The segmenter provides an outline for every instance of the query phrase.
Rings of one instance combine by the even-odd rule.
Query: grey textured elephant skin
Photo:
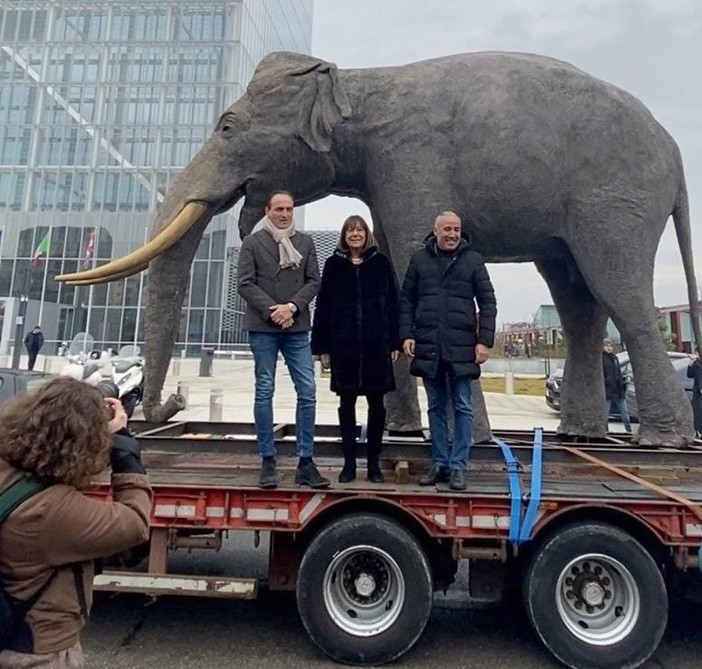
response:
[[[146,325],[146,411],[151,418],[159,418],[160,396],[175,338],[192,259],[209,218],[244,199],[239,226],[244,237],[262,216],[265,197],[272,189],[291,189],[300,205],[334,194],[357,197],[369,206],[378,235],[400,278],[438,211],[456,210],[472,236],[473,246],[490,262],[534,262],[547,283],[561,318],[568,347],[560,432],[573,436],[600,437],[606,433],[601,353],[607,315],[612,318],[630,350],[640,408],[640,442],[683,446],[693,435],[690,406],[674,376],[656,326],[653,296],[653,259],[668,217],[673,216],[692,304],[697,305],[687,196],[680,152],[674,141],[637,98],[568,64],[545,57],[512,53],[479,53],[451,56],[398,67],[339,71],[334,64],[304,55],[277,52],[262,60],[245,95],[225,111],[209,140],[169,191],[154,228],[156,236],[188,202],[206,203],[208,209],[181,239],[151,262]],[[412,381],[403,374],[404,391],[390,405],[390,423],[396,427],[417,428],[419,417]],[[700,328],[695,314],[694,331],[698,346]]]

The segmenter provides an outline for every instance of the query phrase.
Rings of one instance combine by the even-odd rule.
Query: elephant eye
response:
[[[232,127],[228,124],[226,124],[222,126],[222,131],[225,132],[229,131],[231,128]]]

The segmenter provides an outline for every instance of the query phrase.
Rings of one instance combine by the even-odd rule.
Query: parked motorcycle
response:
[[[140,354],[140,347],[129,345],[121,348],[116,357],[112,358],[112,379],[119,392],[118,396],[122,403],[127,416],[131,418],[137,405],[142,401],[144,380],[143,365],[143,359]]]
[[[102,380],[103,376],[100,362],[95,356],[93,351],[94,343],[94,338],[90,335],[86,333],[79,333],[74,338],[69,346],[65,355],[66,363],[60,372],[60,376],[69,376],[78,380],[85,381],[91,385],[95,385]]]

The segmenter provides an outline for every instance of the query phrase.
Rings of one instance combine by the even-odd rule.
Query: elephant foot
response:
[[[490,428],[490,424],[478,424],[474,426],[473,435],[473,443],[491,443],[493,439],[493,435]]]
[[[144,411],[147,421],[155,423],[163,423],[167,421],[178,412],[186,408],[186,402],[184,396],[177,394],[171,394],[163,404],[159,405],[158,403],[150,404],[145,403],[144,407]]]
[[[387,427],[388,432],[399,435],[403,435],[416,436],[423,432],[420,420],[388,420]]]
[[[558,435],[566,441],[584,441],[604,439],[607,435],[607,431],[605,427],[600,424],[600,421],[594,422],[585,422],[565,419],[567,418],[562,418],[556,431]]]
[[[693,435],[681,434],[673,432],[660,430],[653,428],[641,427],[638,432],[633,435],[631,441],[632,443],[641,447],[662,447],[682,449],[686,448],[693,443]]]

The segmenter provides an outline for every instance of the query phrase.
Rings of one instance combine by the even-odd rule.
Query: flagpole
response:
[[[134,339],[133,343],[135,347],[137,346],[139,326],[140,322],[140,316],[142,305],[143,282],[145,269],[139,273],[139,285],[138,292],[137,309],[135,326]],[[146,245],[148,236],[148,227],[145,227],[143,245]]]
[[[46,254],[42,284],[42,288],[41,292],[39,314],[37,323],[41,325],[42,321],[45,298],[48,269],[49,260],[50,256],[50,244]],[[52,226],[49,226],[49,240],[51,240]]]
[[[83,346],[83,350],[87,353],[85,350],[89,333],[91,318],[91,314],[93,302],[94,288],[94,284],[91,284],[89,288],[89,294],[86,324]],[[97,226],[95,229],[94,246],[91,261],[92,259],[92,269],[96,267],[96,262],[99,245],[99,230]]]

